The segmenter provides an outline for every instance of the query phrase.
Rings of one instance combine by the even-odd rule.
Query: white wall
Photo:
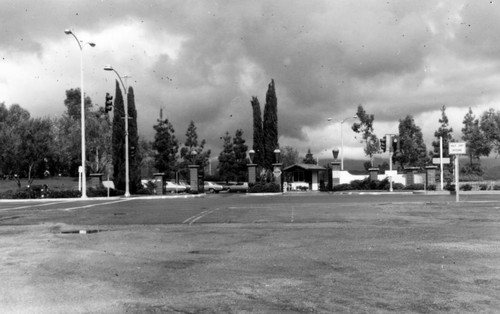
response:
[[[332,178],[338,178],[340,184],[347,184],[355,180],[363,180],[370,176],[368,175],[351,175],[348,171],[332,171]],[[392,183],[400,183],[406,186],[406,174],[398,174],[392,177]],[[419,173],[415,175],[414,180],[415,184],[423,184],[425,179],[425,173]],[[385,179],[389,175],[383,174],[378,174],[377,179],[381,181]]]

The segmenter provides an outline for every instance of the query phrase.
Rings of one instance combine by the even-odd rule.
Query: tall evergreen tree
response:
[[[137,121],[137,112],[135,104],[135,97],[133,88],[131,86],[128,88],[127,99],[128,115],[129,119],[128,124],[129,157],[129,168],[130,190],[132,194],[136,193],[141,187],[140,164],[139,139]]]
[[[258,101],[257,97],[252,97],[251,104],[253,112],[253,149],[255,152],[253,163],[260,167],[264,166],[263,162],[264,158],[264,148],[263,129],[262,114],[259,101]]]
[[[158,171],[166,174],[167,176],[172,177],[174,172],[177,170],[177,161],[179,146],[177,138],[175,136],[174,128],[167,118],[163,119],[163,114],[161,109],[160,113],[160,117],[157,121],[157,125],[153,126],[154,130],[156,131],[152,147],[155,151],[154,156],[154,164]]]
[[[441,118],[438,120],[441,125],[440,125],[439,129],[434,132],[434,137],[435,135],[436,140],[432,142],[433,151],[431,151],[431,156],[435,157],[440,155],[440,143],[439,138],[442,137],[443,145],[443,156],[449,156],[449,143],[453,141],[453,135],[452,137],[453,129],[449,125],[449,121],[446,112],[446,106],[443,105],[441,109]]]
[[[240,129],[238,129],[235,134],[233,141],[233,149],[235,162],[234,169],[235,174],[237,182],[244,181],[246,177],[247,171],[247,160],[246,156],[248,147],[245,143],[246,142],[243,138],[243,131]]]
[[[112,142],[113,176],[113,180],[118,190],[125,190],[125,148],[124,144],[125,138],[124,113],[124,102],[121,89],[118,81],[116,80],[116,85],[114,101],[114,108],[112,134]]]
[[[182,165],[184,175],[187,176],[188,165],[193,164],[193,163],[200,166],[203,170],[208,164],[209,160],[211,151],[209,150],[204,151],[204,147],[207,141],[204,139],[199,142],[198,141],[197,129],[193,121],[191,121],[186,132],[186,139],[184,145],[181,149],[180,154],[183,160]],[[193,151],[197,153],[193,157],[192,153]]]
[[[220,153],[218,159],[219,162],[218,167],[218,172],[221,179],[227,182],[232,179],[235,175],[234,170],[235,158],[231,136],[230,137],[229,132],[226,131],[225,135],[222,137],[223,141],[223,149]]]
[[[305,164],[311,164],[316,165],[317,163],[312,154],[310,148],[309,148],[307,153],[305,157],[302,162]]]
[[[264,110],[263,122],[264,156],[264,167],[269,170],[272,170],[272,164],[276,162],[275,159],[274,150],[279,147],[278,140],[278,126],[277,103],[274,80],[272,80],[268,87],[266,95],[266,102]]]
[[[414,119],[411,115],[399,120],[400,154],[395,154],[393,158],[395,162],[399,163],[401,167],[410,166],[414,166],[421,167],[425,166],[428,160],[425,142],[424,144],[421,128],[416,125]],[[391,145],[391,143],[387,143],[387,145]]]

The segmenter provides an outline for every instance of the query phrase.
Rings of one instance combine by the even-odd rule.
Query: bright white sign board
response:
[[[462,154],[466,154],[466,143],[464,142],[450,142],[449,145],[449,154],[455,154],[453,155]]]

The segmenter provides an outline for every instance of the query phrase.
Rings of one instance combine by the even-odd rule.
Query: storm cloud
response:
[[[304,155],[309,147],[317,155],[339,145],[339,121],[354,114],[359,103],[375,117],[375,131],[380,134],[397,132],[397,121],[410,113],[423,128],[425,139],[429,142],[438,126],[439,110],[445,104],[449,110],[449,117],[458,137],[462,119],[470,106],[477,114],[499,102],[500,8],[496,1],[367,1],[145,1],[58,1],[0,0],[2,7],[0,23],[0,102],[18,103],[35,115],[58,115],[64,111],[65,89],[80,87],[78,47],[73,38],[64,34],[63,30],[70,27],[81,40],[96,42],[96,48],[84,47],[85,91],[96,104],[103,104],[105,92],[114,92],[114,75],[101,69],[109,63],[122,75],[130,75],[127,84],[134,87],[140,132],[150,139],[161,107],[181,139],[191,119],[197,125],[199,134],[216,152],[222,145],[220,138],[227,130],[231,135],[240,127],[245,137],[251,144],[252,132],[251,96],[257,96],[263,107],[268,82],[275,79],[278,102],[280,145],[293,145]],[[346,157],[362,157],[362,146],[346,131]]]

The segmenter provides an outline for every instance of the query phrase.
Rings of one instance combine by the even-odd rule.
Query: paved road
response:
[[[456,205],[454,195],[439,195],[387,194],[377,195],[369,194],[341,195],[322,193],[306,193],[296,194],[290,193],[282,195],[256,195],[234,194],[203,195],[194,197],[184,196],[161,198],[143,198],[139,197],[90,200],[45,200],[41,201],[33,200],[23,202],[17,201],[0,201],[0,225],[26,225],[44,223],[64,223],[70,225],[119,225],[142,224],[175,224],[218,223],[287,222],[327,222],[335,219],[335,215],[320,215],[316,217],[312,214],[324,211],[355,214],[357,205],[373,204],[373,206],[383,208],[384,204],[413,203],[431,203]],[[460,199],[462,204],[500,201],[500,195],[462,195]]]
[[[496,313],[500,307],[500,198],[495,195],[464,195],[461,203],[456,204],[452,195],[337,195],[318,193],[314,194],[291,194],[275,196],[209,195],[201,197],[157,199],[134,198],[120,199],[10,202],[0,201],[0,313],[368,313]],[[82,234],[81,229],[103,231]]]

